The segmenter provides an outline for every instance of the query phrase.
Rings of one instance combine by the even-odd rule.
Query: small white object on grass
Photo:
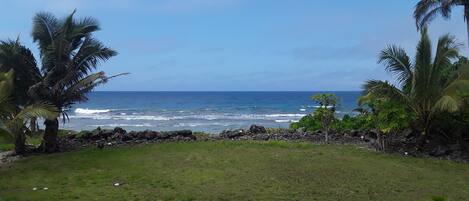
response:
[[[359,137],[362,139],[364,139],[364,136]]]
[[[36,191],[38,189],[35,187],[31,190]]]
[[[48,190],[48,188],[46,187],[44,187],[43,190]]]
[[[109,146],[111,146],[113,144],[110,142],[106,144]]]
[[[408,155],[408,152],[403,153],[406,155]]]
[[[121,183],[114,183],[114,187],[115,185],[116,187],[121,185],[119,184]]]

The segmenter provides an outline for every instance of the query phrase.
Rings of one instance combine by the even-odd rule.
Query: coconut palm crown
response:
[[[464,8],[464,18],[466,22],[466,26],[468,34],[469,39],[469,0],[420,0],[415,7],[414,13],[414,17],[416,22],[417,29],[421,30],[422,29],[437,16],[440,15],[445,19],[449,19],[451,17],[452,11],[455,7],[459,7],[460,6]]]

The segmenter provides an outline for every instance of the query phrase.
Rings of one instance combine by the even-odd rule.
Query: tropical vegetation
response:
[[[97,21],[92,18],[75,19],[75,11],[63,19],[58,19],[52,14],[43,12],[36,14],[33,20],[33,29],[32,33],[33,41],[39,46],[41,68],[37,66],[37,61],[29,49],[19,43],[19,39],[13,41],[9,40],[0,42],[0,71],[5,72],[11,70],[15,72],[13,82],[14,89],[12,93],[13,100],[12,104],[18,107],[24,107],[29,104],[46,103],[53,105],[61,115],[64,122],[68,119],[67,112],[73,104],[87,100],[86,94],[97,86],[106,82],[114,76],[106,76],[104,72],[93,72],[101,63],[116,55],[116,51],[105,46],[92,35],[100,29]],[[59,117],[54,118],[46,118],[44,122],[45,126],[44,136],[41,150],[48,152],[57,151],[59,147],[57,140],[59,128]],[[36,118],[31,116],[29,127],[34,130]]]
[[[37,103],[23,107],[15,105],[12,101],[13,87],[13,69],[6,73],[0,73],[0,134],[5,138],[10,139],[10,141],[14,141],[15,149],[16,154],[22,154],[26,152],[26,135],[31,134],[31,132],[26,125],[26,121],[35,118],[53,119],[57,117],[57,111],[55,107],[49,104]]]
[[[423,28],[421,34],[420,40],[417,45],[416,54],[413,60],[401,47],[394,45],[389,46],[380,53],[378,62],[384,65],[386,71],[394,75],[395,81],[368,80],[363,86],[363,95],[358,102],[360,107],[356,110],[359,114],[353,117],[347,116],[335,121],[330,127],[337,129],[373,129],[377,130],[379,149],[386,150],[385,135],[401,132],[405,129],[412,129],[412,134],[423,142],[437,138],[445,143],[455,143],[463,146],[467,137],[463,130],[469,125],[467,109],[469,94],[469,64],[465,57],[460,56],[459,49],[460,45],[456,41],[454,37],[448,34],[440,37],[436,45],[435,51],[432,51],[432,44],[427,32],[427,28]],[[329,111],[329,119],[334,119],[332,110],[326,110],[323,103],[317,101],[320,106],[314,113],[303,118],[297,123],[291,124],[292,128],[304,127],[309,130],[325,129],[329,123],[321,120],[325,112]],[[317,95],[315,99],[323,99],[329,95]]]

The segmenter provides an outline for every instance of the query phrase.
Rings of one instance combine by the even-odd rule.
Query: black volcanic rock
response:
[[[251,125],[249,129],[249,132],[253,134],[260,134],[267,133],[267,132],[265,128],[266,127],[255,125]]]
[[[231,139],[236,138],[247,135],[247,132],[242,129],[237,129],[239,130],[226,130],[220,133],[219,136],[222,138],[226,138]]]

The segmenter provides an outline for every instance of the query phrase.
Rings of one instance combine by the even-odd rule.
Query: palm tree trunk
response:
[[[30,129],[33,134],[36,134],[38,130],[37,127],[37,118],[31,118],[30,121]]]
[[[328,144],[328,138],[329,130],[326,126],[325,133],[325,143]]]
[[[469,5],[465,5],[464,8],[464,13],[466,24],[467,33],[468,41],[468,45],[469,43]],[[468,47],[469,49],[469,46]]]
[[[24,154],[26,151],[26,144],[25,146],[26,139],[25,135],[21,134],[17,134],[15,137],[15,153],[18,154]]]
[[[45,130],[43,140],[42,149],[46,152],[54,152],[58,150],[58,132],[59,124],[58,119],[53,119],[55,120],[45,120],[44,125],[45,123]]]

